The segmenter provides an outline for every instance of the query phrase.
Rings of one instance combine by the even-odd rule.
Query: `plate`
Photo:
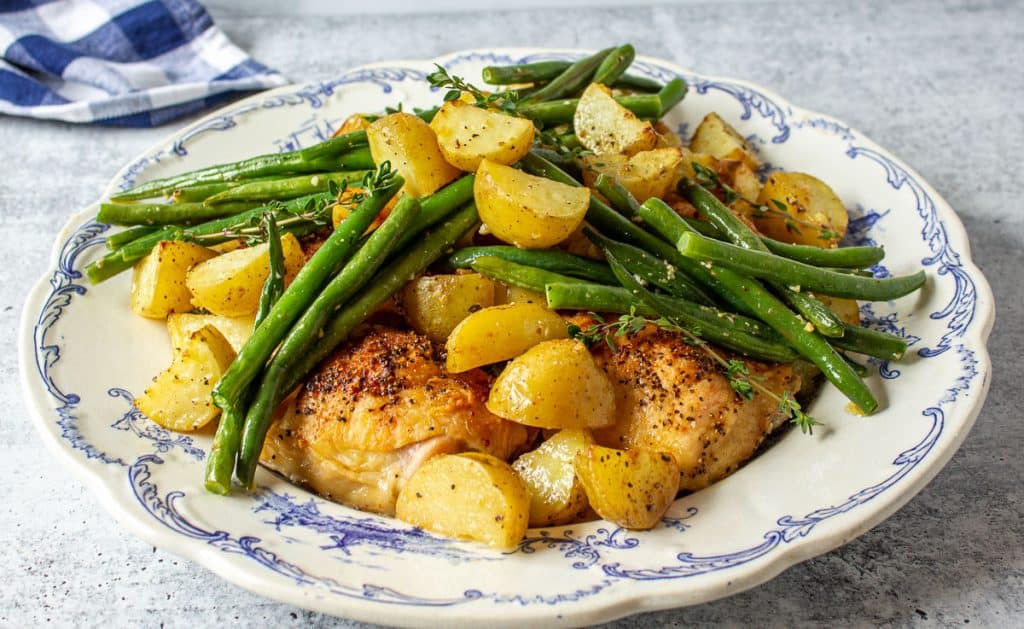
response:
[[[20,331],[20,361],[24,392],[43,440],[132,532],[155,545],[193,560],[228,580],[262,595],[321,612],[385,624],[521,625],[536,622],[563,626],[593,623],[643,611],[701,603],[759,585],[790,566],[852,540],[901,507],[943,467],[966,436],[987,394],[991,367],[985,344],[993,322],[993,298],[985,278],[971,261],[967,236],[955,213],[918,174],[863,135],[835,119],[798,108],[764,88],[743,81],[706,77],[656,59],[639,58],[632,70],[662,81],[681,75],[691,91],[667,120],[685,138],[707,112],[717,111],[752,141],[769,168],[807,171],[830,183],[850,209],[849,243],[886,245],[888,256],[875,275],[902,274],[923,266],[930,276],[925,290],[897,301],[863,306],[866,324],[905,337],[912,349],[899,365],[876,360],[870,382],[884,409],[870,419],[852,416],[839,392],[826,386],[810,410],[827,423],[810,438],[792,430],[732,476],[703,491],[678,500],[655,530],[635,533],[601,522],[532,531],[515,551],[504,553],[435,536],[397,521],[360,512],[318,498],[261,469],[256,493],[222,498],[202,490],[202,463],[210,434],[184,435],[166,432],[132,409],[132,398],[171,358],[163,323],[140,319],[128,311],[128,274],[94,287],[83,278],[83,266],[102,254],[110,226],[95,222],[95,203],[72,218],[56,239],[51,266],[27,298]],[[111,183],[103,196],[147,180],[253,154],[296,149],[323,140],[351,113],[378,111],[401,100],[407,107],[432,105],[440,99],[424,80],[435,62],[474,81],[484,65],[581,56],[581,50],[500,49],[459,52],[430,61],[396,61],[358,68],[329,81],[281,88],[235,103],[179,131],[126,166]]]

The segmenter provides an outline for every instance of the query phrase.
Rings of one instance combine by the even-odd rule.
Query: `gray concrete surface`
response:
[[[843,548],[793,568],[771,582],[735,597],[703,606],[635,617],[613,624],[619,628],[658,625],[794,626],[823,624],[907,626],[1024,626],[1024,505],[1022,499],[1024,416],[1013,401],[1024,355],[1024,215],[1019,208],[1024,192],[1014,157],[1024,138],[1021,104],[1024,60],[1024,6],[1019,2],[848,2],[689,3],[675,7],[404,16],[297,18],[222,16],[221,25],[237,43],[296,80],[328,76],[356,64],[392,58],[427,57],[450,50],[495,44],[599,47],[628,39],[643,53],[664,57],[706,73],[746,78],[767,85],[799,104],[836,115],[877,140],[918,169],[959,212],[971,236],[974,255],[995,289],[998,317],[990,345],[995,366],[990,397],[967,443],[928,488],[888,521]],[[74,478],[46,453],[30,425],[18,384],[14,347],[17,319],[27,288],[44,269],[53,236],[70,212],[90,202],[124,162],[170,130],[112,130],[0,118],[0,343],[0,480],[0,626],[21,627],[49,624],[84,626],[357,626],[273,602],[220,581],[204,569],[138,541],[116,524]]]

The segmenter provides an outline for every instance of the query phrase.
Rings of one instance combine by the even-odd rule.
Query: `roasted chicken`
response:
[[[508,459],[524,448],[534,433],[524,426],[499,418],[484,408],[492,378],[479,368],[458,374],[447,374],[436,344],[416,332],[376,325],[363,336],[340,347],[308,378],[296,397],[284,409],[271,428],[262,455],[262,462],[291,480],[306,485],[326,497],[365,510],[391,515],[399,491],[412,473],[433,455],[473,450]]]

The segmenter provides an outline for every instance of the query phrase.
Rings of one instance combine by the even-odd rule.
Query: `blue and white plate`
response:
[[[171,358],[163,324],[134,316],[128,308],[129,275],[93,287],[82,277],[84,265],[101,255],[111,227],[94,221],[97,205],[82,209],[57,236],[51,267],[28,296],[22,319],[20,354],[24,391],[42,437],[128,529],[151,543],[191,559],[231,581],[262,595],[322,612],[386,624],[522,625],[536,622],[569,625],[598,622],[636,612],[701,603],[753,587],[794,564],[848,542],[899,509],[942,468],[966,436],[987,394],[991,367],[985,344],[993,322],[993,298],[985,278],[972,262],[963,226],[947,203],[912,170],[862,134],[829,117],[802,110],[762,87],[741,81],[706,77],[655,59],[640,58],[634,71],[662,81],[681,75],[692,89],[667,120],[686,137],[705,114],[716,110],[749,138],[769,167],[809,172],[829,183],[849,206],[851,242],[886,245],[888,255],[876,275],[908,273],[923,266],[930,275],[925,290],[897,301],[863,306],[866,325],[904,336],[912,349],[902,363],[875,362],[870,383],[884,409],[868,419],[849,414],[844,397],[827,386],[810,408],[826,425],[809,438],[794,430],[733,475],[708,489],[678,500],[660,526],[649,532],[625,531],[603,521],[531,532],[517,550],[507,553],[438,537],[401,523],[327,502],[264,471],[254,494],[221,498],[202,490],[202,463],[211,435],[183,435],[166,432],[132,409],[132,399]],[[238,102],[178,132],[122,169],[103,196],[151,179],[255,154],[294,149],[322,141],[351,113],[379,111],[390,105],[430,107],[440,99],[424,80],[434,61],[399,61],[362,67],[325,82],[286,87]],[[461,52],[434,60],[457,74],[476,81],[483,65],[580,56],[580,51],[506,49]]]

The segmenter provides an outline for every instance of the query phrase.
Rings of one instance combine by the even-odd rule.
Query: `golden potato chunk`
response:
[[[186,312],[192,309],[191,294],[186,284],[186,274],[192,266],[216,256],[216,252],[193,243],[178,241],[160,241],[149,254],[135,265],[130,293],[131,297],[131,308],[134,313],[147,318],[163,318],[174,312]]]
[[[769,176],[761,192],[759,200],[768,210],[754,219],[756,227],[765,235],[782,241],[828,248],[837,246],[847,230],[848,214],[842,202],[831,188],[819,179],[809,174],[796,172],[776,172]]]
[[[846,323],[856,326],[861,324],[859,305],[857,301],[852,299],[841,298],[824,295],[814,294],[815,299],[816,298],[837,314],[840,319]]]
[[[462,173],[445,160],[439,147],[435,133],[427,123],[415,115],[400,112],[381,117],[370,124],[367,130],[368,143],[374,162],[378,165],[389,160],[391,167],[405,179],[405,191],[417,197],[432,193],[458,177]]]
[[[169,315],[167,319],[167,327],[173,349],[176,353],[181,350],[194,332],[207,325],[211,325],[224,336],[236,353],[241,349],[253,331],[254,323],[254,316],[232,317],[209,314],[180,313]]]
[[[263,243],[256,246],[238,249],[203,262],[191,268],[186,277],[186,283],[192,294],[192,304],[216,314],[231,317],[250,316],[257,311],[260,293],[269,274],[269,244]],[[282,251],[286,273],[286,281],[290,282],[304,262],[304,256],[299,242],[293,234],[287,233],[281,236]]]
[[[448,163],[463,171],[475,172],[483,158],[501,164],[509,165],[521,159],[529,150],[534,140],[535,128],[532,121],[484,109],[459,100],[446,102],[431,121],[430,126],[436,134],[439,147]]]
[[[762,185],[757,175],[745,162],[734,160],[723,160],[718,163],[717,170],[722,181],[731,187],[745,200],[750,203],[756,203],[761,193]]]
[[[539,304],[533,303],[516,303],[485,308],[469,315],[451,332],[446,343],[446,367],[449,372],[456,373],[514,358],[535,345],[546,340],[567,338],[568,334],[565,321],[556,313]]]
[[[670,454],[640,449],[621,450],[594,445],[590,445],[575,457],[576,473],[582,483],[591,506],[602,518],[628,529],[650,529],[656,525],[675,499],[680,481],[679,468]]]
[[[752,171],[756,171],[760,165],[755,153],[747,141],[730,125],[716,113],[712,112],[705,117],[696,130],[690,144],[690,150],[699,153],[706,153],[720,160],[732,160],[743,161]]]
[[[500,549],[511,549],[523,538],[528,526],[530,510],[530,498],[526,485],[508,464],[493,456],[481,453],[442,454],[429,460],[413,474],[398,496],[396,507],[396,518],[424,529],[451,537],[481,542]]]
[[[591,84],[584,91],[579,100],[574,116],[574,128],[581,145],[599,155],[612,154],[625,154],[630,155],[655,148],[660,137],[651,123],[640,119],[635,114],[618,103],[613,97],[607,87],[599,84]]]
[[[473,312],[494,305],[495,281],[476,273],[425,276],[421,276],[406,285],[402,292],[401,297],[406,319],[415,330],[438,342],[444,342],[459,323]]]
[[[557,244],[574,232],[582,223],[589,205],[590,193],[587,188],[572,186],[529,174],[485,159],[481,163],[474,182],[474,196],[480,217],[489,232],[503,241],[524,248],[546,248]]]
[[[547,304],[546,296],[541,293],[511,285],[498,282],[495,286],[494,299],[494,305],[501,305],[523,303],[529,303],[538,304],[543,306]]]
[[[581,342],[571,339],[557,339],[539,343],[509,362],[492,386],[487,403],[488,410],[500,417],[526,425],[544,428],[574,429],[603,427],[615,422],[615,399],[613,389],[605,373],[597,365],[589,351]]]
[[[579,521],[584,517],[588,504],[585,492],[575,473],[574,461],[577,454],[594,442],[589,430],[561,430],[545,441],[536,449],[521,456],[513,463],[513,467],[526,484],[530,492],[530,527],[556,526]]]
[[[604,174],[614,179],[624,187],[641,203],[652,197],[662,197],[675,188],[681,175],[682,153],[679,148],[661,148],[637,153],[630,157],[623,155],[586,155],[582,159],[584,183],[590,187],[599,174]]]
[[[170,366],[158,375],[142,395],[135,399],[135,406],[150,419],[161,426],[179,432],[197,430],[218,416],[220,411],[213,403],[211,396],[212,390],[235,357],[235,352],[223,335],[210,325],[206,325],[191,334],[188,340],[175,355]]]

